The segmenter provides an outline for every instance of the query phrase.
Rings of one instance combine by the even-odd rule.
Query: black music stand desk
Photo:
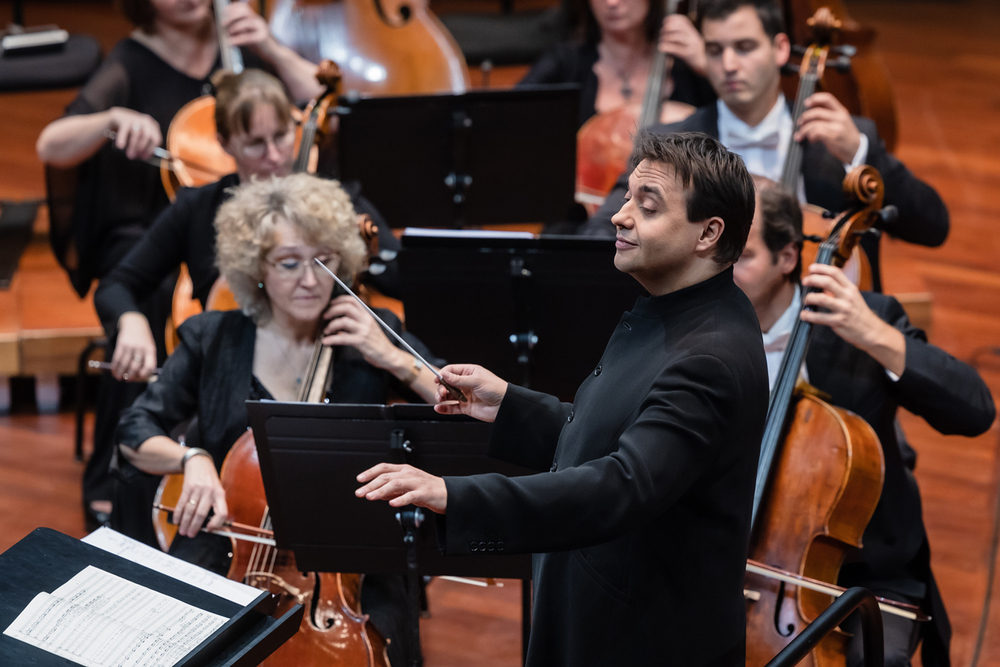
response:
[[[86,567],[91,565],[209,612],[228,617],[229,621],[174,667],[250,667],[258,665],[298,630],[305,609],[298,604],[278,620],[268,616],[275,610],[276,598],[265,591],[246,607],[50,529],[39,527],[0,556],[0,627],[7,628],[39,592],[52,592]],[[64,667],[72,663],[66,659],[0,633],[0,665],[35,665],[39,667]]]
[[[529,628],[531,555],[443,555],[438,547],[435,515],[427,511],[411,533],[411,549],[405,542],[405,513],[385,502],[373,502],[355,497],[357,474],[381,462],[408,463],[439,477],[488,473],[516,476],[533,472],[489,457],[487,451],[492,425],[461,416],[438,415],[429,405],[340,405],[246,401],[260,461],[260,466],[278,548],[293,550],[297,565],[306,571],[468,576],[523,579],[524,633]]]
[[[574,208],[579,85],[563,85],[499,91],[475,91],[459,94],[386,97],[340,97],[337,155],[340,180],[362,182],[365,195],[394,227],[461,227],[465,225],[564,221]]]
[[[403,236],[399,261],[401,298],[406,305],[406,329],[450,362],[479,364],[510,382],[572,401],[580,384],[594,370],[624,312],[629,310],[645,291],[633,277],[617,270],[614,264],[615,248],[613,239],[564,236],[518,237],[506,234],[409,230]]]

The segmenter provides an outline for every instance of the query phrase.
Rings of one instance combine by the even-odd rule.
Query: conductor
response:
[[[756,467],[767,405],[768,387],[765,357],[754,309],[733,280],[733,266],[747,239],[754,210],[754,185],[741,159],[706,134],[641,135],[636,139],[625,203],[616,216],[616,268],[633,276],[650,293],[623,315],[594,371],[580,387],[572,404],[509,384],[478,365],[450,365],[440,371],[445,381],[464,390],[469,402],[451,402],[441,386],[436,411],[494,422],[490,454],[540,472],[515,479],[496,474],[439,478],[407,465],[381,464],[359,475],[358,497],[387,501],[395,507],[413,504],[438,512],[438,533],[446,554],[533,553],[534,604],[528,666],[652,664],[743,667],[745,650],[745,605],[742,592]]]

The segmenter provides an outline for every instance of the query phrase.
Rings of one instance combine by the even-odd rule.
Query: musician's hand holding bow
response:
[[[467,364],[455,364],[446,366],[440,370],[441,378],[450,385],[463,391],[468,401],[456,401],[448,388],[438,383],[436,412],[443,414],[464,414],[486,422],[494,421],[507,389],[507,382],[480,366]]]
[[[119,320],[115,347],[111,363],[111,372],[117,380],[145,381],[156,372],[156,345],[148,322],[144,315],[135,311],[123,313]]]
[[[191,456],[183,466],[184,479],[182,492],[173,514],[173,522],[178,525],[178,532],[187,537],[195,537],[204,524],[210,510],[214,510],[214,514],[205,529],[209,532],[223,528],[228,518],[228,508],[226,502],[225,493],[216,470],[214,460],[206,455]]]
[[[372,500],[387,500],[392,507],[401,507],[411,504],[428,509],[439,514],[445,514],[447,503],[447,490],[444,480],[409,465],[382,463],[358,475],[357,480],[364,485],[355,491],[357,497]]]

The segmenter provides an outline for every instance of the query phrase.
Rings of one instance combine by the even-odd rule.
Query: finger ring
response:
[[[134,123],[132,126],[132,130],[135,131],[137,131],[141,128],[140,127],[139,123]]]
[[[190,499],[188,502],[189,505],[197,505],[197,501],[193,499]]]
[[[126,382],[129,378],[129,375],[126,371],[126,373],[123,373],[122,377]]]

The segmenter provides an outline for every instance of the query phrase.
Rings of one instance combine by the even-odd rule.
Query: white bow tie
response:
[[[726,145],[728,148],[736,150],[743,149],[752,149],[756,148],[768,150],[775,150],[779,147],[780,141],[779,133],[777,129],[763,133],[753,132],[755,131],[746,132],[741,129],[731,129],[727,130]]]
[[[764,342],[764,347],[765,353],[774,352],[783,352],[787,346],[792,331],[788,331],[775,336],[772,340]]]

